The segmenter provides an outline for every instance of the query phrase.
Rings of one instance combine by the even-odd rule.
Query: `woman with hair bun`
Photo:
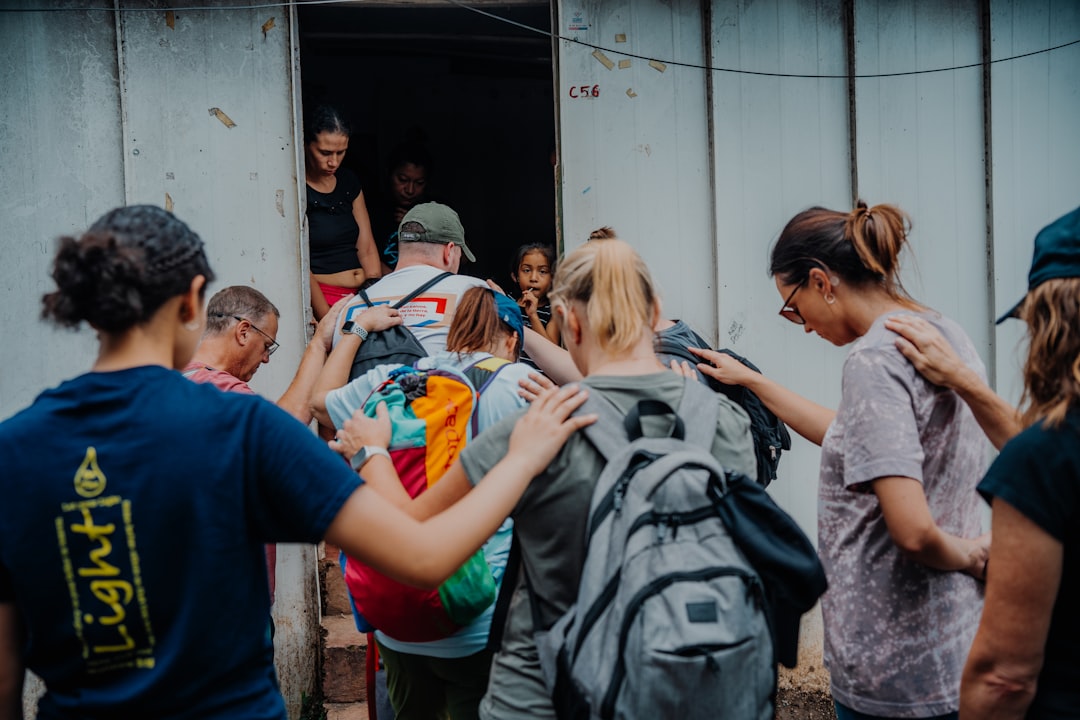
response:
[[[698,369],[724,383],[747,386],[779,417],[802,436],[822,447],[819,492],[819,550],[830,586],[822,601],[825,630],[825,656],[839,719],[887,717],[955,718],[958,709],[961,671],[979,619],[990,537],[982,534],[976,485],[986,466],[989,448],[971,411],[955,393],[932,384],[919,375],[895,347],[896,334],[885,328],[886,319],[902,313],[918,315],[941,330],[966,365],[983,378],[986,374],[971,341],[957,324],[912,299],[901,284],[899,258],[911,227],[907,215],[893,205],[868,206],[861,202],[849,213],[814,207],[789,220],[772,251],[770,270],[783,303],[779,315],[838,346],[852,345],[843,367],[841,400],[837,411],[826,409],[719,353],[700,349]]]
[[[586,418],[565,419],[584,399],[570,390],[547,394],[523,419],[504,463],[466,499],[425,523],[416,522],[364,486],[355,472],[295,419],[266,400],[188,381],[178,372],[192,357],[205,323],[204,289],[213,276],[198,236],[172,214],[150,205],[111,210],[79,238],[62,238],[52,267],[57,289],[45,295],[43,316],[72,329],[85,321],[98,332],[99,353],[90,371],[41,394],[31,406],[0,424],[0,668],[0,719],[22,718],[21,689],[25,668],[43,678],[47,689],[38,706],[38,718],[287,718],[273,667],[273,646],[265,627],[270,599],[263,543],[329,541],[399,581],[432,588],[456,570],[500,525],[530,480]]]

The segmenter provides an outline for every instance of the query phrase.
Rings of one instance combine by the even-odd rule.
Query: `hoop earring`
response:
[[[825,302],[830,305],[834,303],[835,301],[835,296],[831,293],[827,293],[824,297]]]

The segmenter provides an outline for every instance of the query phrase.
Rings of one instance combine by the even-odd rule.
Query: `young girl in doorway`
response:
[[[526,326],[542,334],[556,344],[560,343],[560,333],[557,320],[552,322],[551,308],[548,295],[556,267],[556,255],[553,246],[539,243],[521,245],[516,253],[511,275],[513,279],[518,285],[521,295],[518,303],[526,320]]]

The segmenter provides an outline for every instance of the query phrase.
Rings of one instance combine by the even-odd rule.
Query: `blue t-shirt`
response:
[[[1080,616],[1076,613],[1080,599],[1080,410],[1072,410],[1059,428],[1047,429],[1039,422],[1025,430],[1006,444],[977,489],[988,499],[996,498],[1006,502],[1062,544],[1064,553],[1061,580],[1051,619],[1045,650],[1044,663],[1038,679],[1037,691],[1026,717],[1039,720],[1074,718],[1080,705],[1080,688],[1075,680],[1080,676]]]
[[[286,718],[274,671],[273,648],[265,630],[269,601],[263,542],[317,542],[361,480],[303,425],[267,401],[190,382],[174,371],[151,366],[80,376],[40,395],[33,405],[0,425],[0,603],[14,602],[28,631],[23,655],[26,666],[44,679],[48,691],[39,703],[39,718],[114,717],[119,707],[128,718]]]

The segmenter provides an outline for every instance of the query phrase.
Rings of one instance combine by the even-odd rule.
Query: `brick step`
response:
[[[329,703],[357,702],[366,700],[365,668],[367,648],[367,637],[357,631],[351,616],[339,615],[326,615],[321,622],[326,634],[323,661],[323,692],[325,701]]]
[[[326,712],[326,720],[368,720],[368,708],[367,704],[363,702],[357,703],[332,703],[328,702],[324,704]]]
[[[322,648],[322,687],[326,720],[368,720],[368,710],[366,699],[366,671],[367,636],[356,630],[343,577],[338,564],[338,549],[326,544],[319,566],[322,612],[323,643]]]

